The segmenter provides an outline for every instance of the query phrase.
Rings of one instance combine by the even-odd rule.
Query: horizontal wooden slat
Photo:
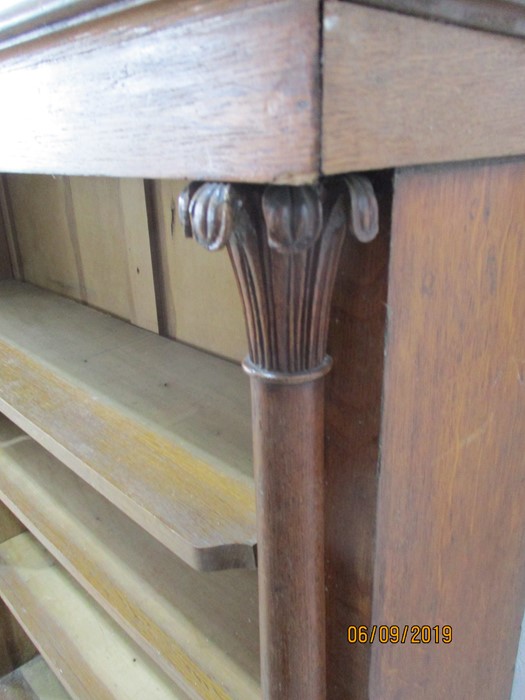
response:
[[[59,561],[98,601],[178,684],[208,700],[257,700],[260,695],[258,675],[257,583],[255,572],[242,571],[201,574],[194,572],[88,486],[2,416],[0,423],[0,497]]]
[[[377,169],[412,164],[451,161],[525,153],[525,42],[512,38],[498,36],[344,2],[326,2],[324,22],[323,135],[322,171],[327,174],[357,170]]]
[[[57,564],[29,533],[24,533],[0,545],[0,593],[70,694],[77,700],[123,700],[127,698],[147,698],[151,700],[188,700],[187,696],[144,655],[141,651],[89,598]]]
[[[238,366],[181,345],[65,299],[24,284],[8,281],[0,284],[0,410],[47,449],[184,560],[198,569],[254,567],[255,513],[251,453],[250,407],[247,381]]]
[[[11,172],[264,181],[308,182],[315,178],[318,170],[319,113],[318,60],[318,2],[314,0],[213,0],[204,3],[164,1],[150,3],[34,42],[0,52],[0,93],[2,97],[2,127],[0,131],[0,171]]]
[[[9,674],[0,679],[0,700],[70,700],[70,696],[60,684],[41,656],[38,656]]]

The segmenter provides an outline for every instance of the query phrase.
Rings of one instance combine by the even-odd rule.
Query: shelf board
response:
[[[0,544],[0,592],[5,601],[70,694],[77,700],[122,700],[126,698],[147,698],[151,700],[188,700],[187,696],[159,669],[81,589],[29,533],[23,533]]]
[[[158,336],[82,305],[22,283],[9,281],[0,283],[0,410],[77,474],[190,565],[200,570],[255,567],[255,498],[251,458],[250,409],[248,383],[239,366]]]
[[[66,692],[41,656],[36,656],[30,661],[0,679],[0,700],[72,700]]]
[[[191,569],[119,511],[6,419],[0,419],[0,498],[56,558],[170,676],[188,692],[196,691],[199,698],[214,699],[256,700],[260,699],[257,612],[257,583],[255,571],[225,571],[202,574]]]

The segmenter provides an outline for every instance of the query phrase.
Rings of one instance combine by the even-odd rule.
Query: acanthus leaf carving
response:
[[[375,238],[379,230],[378,211],[377,200],[371,183],[369,179],[363,176],[355,175],[348,175],[344,179],[349,195],[350,220],[349,225],[351,231],[360,242],[369,242]]]
[[[207,183],[188,188],[182,196],[180,204],[182,217],[198,242],[212,251],[227,246],[242,297],[249,341],[249,358],[244,367],[252,373],[279,381],[293,381],[292,376],[306,377],[324,373],[329,366],[326,350],[330,303],[342,244],[346,231],[350,230],[362,241],[371,240],[377,233],[377,205],[371,184],[365,177],[351,176],[343,180],[339,178],[317,186],[259,186]]]
[[[262,200],[262,208],[266,226],[269,245],[280,252],[290,254],[305,250],[313,245],[320,236],[322,228],[322,208],[318,190],[313,187],[269,186],[264,189]]]

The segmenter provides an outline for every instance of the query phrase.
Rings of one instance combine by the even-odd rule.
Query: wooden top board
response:
[[[307,182],[317,177],[320,103],[318,0],[212,0],[206,3],[164,0],[142,4],[16,46],[0,45],[0,92],[2,96],[2,128],[0,132],[0,171],[137,177],[236,180],[256,182]]]
[[[0,284],[0,410],[59,459],[189,564],[200,569],[255,567],[255,499],[252,470],[250,405],[248,381],[238,366],[158,336],[71,301],[24,284],[6,281]]]

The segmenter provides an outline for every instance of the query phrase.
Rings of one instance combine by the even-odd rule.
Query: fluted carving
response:
[[[179,204],[186,235],[191,235],[208,250],[216,250],[227,246],[233,265],[244,305],[249,343],[249,358],[245,364],[247,371],[279,380],[324,372],[330,365],[326,350],[330,303],[342,243],[345,233],[350,230],[362,241],[371,240],[377,233],[377,206],[371,183],[361,176],[350,176],[317,186],[255,186],[218,183],[193,183],[182,193]]]

